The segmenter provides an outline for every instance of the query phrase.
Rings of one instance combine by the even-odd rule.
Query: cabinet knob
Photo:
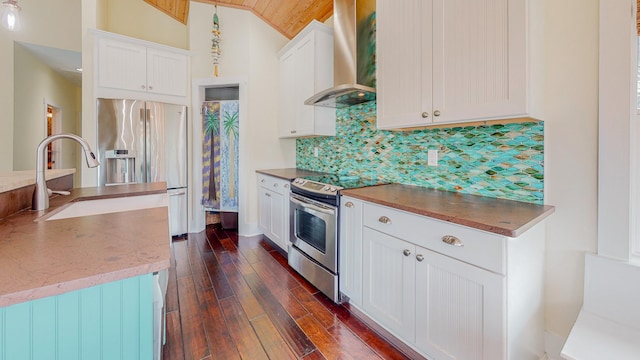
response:
[[[345,205],[345,207],[349,208],[353,208],[354,206],[354,204],[353,203],[349,201],[349,203],[348,201]]]
[[[146,88],[145,85],[141,85],[141,89],[145,89]]]
[[[416,257],[417,261],[422,262],[424,259],[424,255],[420,254],[417,254]]]
[[[273,185],[274,188],[277,188],[278,186],[277,182],[276,184],[275,182]]]
[[[261,181],[259,182],[264,183],[265,181],[265,179],[261,179]]]
[[[271,197],[271,195],[269,193],[265,193],[265,194],[267,197]]]
[[[290,132],[291,134],[295,134],[296,132],[296,130],[291,130]]]
[[[411,250],[407,249],[404,249],[403,252],[404,256],[410,256],[411,254]]]
[[[289,184],[285,184],[284,187],[285,188],[289,188]]]
[[[429,117],[429,113],[427,112],[422,112],[422,118],[425,118]]]
[[[437,117],[441,115],[441,112],[439,110],[435,110],[433,114]]]
[[[385,216],[381,216],[378,221],[385,224],[391,224],[391,222],[390,218],[389,218]]]
[[[151,90],[154,88],[152,86],[148,86],[148,89]]]
[[[464,246],[464,245],[460,239],[454,236],[450,235],[446,235],[442,237],[442,241],[447,244],[458,247],[460,247]]]

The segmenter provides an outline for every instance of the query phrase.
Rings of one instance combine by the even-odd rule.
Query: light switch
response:
[[[428,166],[437,166],[438,164],[438,150],[428,150]]]

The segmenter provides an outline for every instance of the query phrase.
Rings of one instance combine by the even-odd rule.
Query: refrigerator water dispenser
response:
[[[107,150],[105,153],[105,157],[107,164],[107,177],[105,185],[109,186],[112,185],[128,184],[136,182],[135,175],[135,156],[128,154],[128,150]]]

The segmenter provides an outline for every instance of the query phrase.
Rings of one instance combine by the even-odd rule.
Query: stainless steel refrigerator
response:
[[[186,106],[137,100],[117,99],[97,99],[98,153],[100,163],[99,186],[115,186],[123,184],[166,181],[170,203],[170,227],[172,236],[187,233],[187,112]]]

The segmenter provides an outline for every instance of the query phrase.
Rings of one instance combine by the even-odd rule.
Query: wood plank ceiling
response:
[[[293,37],[314,19],[323,22],[329,18],[333,13],[333,0],[194,0],[202,3],[215,4],[221,6],[238,8],[248,10],[252,12],[264,21],[289,39]],[[186,2],[186,14],[188,13],[188,0],[144,0],[154,5],[153,3],[160,3],[171,4],[171,9],[183,9],[182,3]],[[186,15],[183,23],[186,23]],[[169,13],[169,11],[163,10],[162,11]]]

